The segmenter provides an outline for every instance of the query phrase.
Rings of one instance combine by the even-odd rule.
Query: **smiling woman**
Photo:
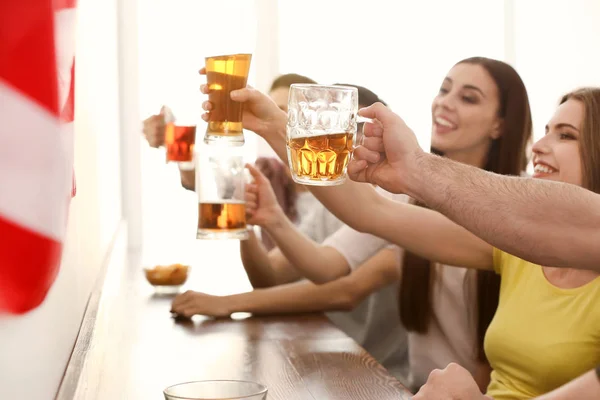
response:
[[[435,153],[442,153],[453,160],[481,167],[498,173],[516,175],[522,172],[527,162],[525,145],[531,136],[531,114],[529,110],[528,94],[521,79],[512,67],[499,61],[482,57],[472,57],[457,63],[446,76],[432,104],[432,114],[433,124],[431,146]]]
[[[516,393],[530,397],[547,392],[567,382],[589,369],[600,360],[599,343],[600,314],[595,306],[600,296],[600,281],[598,273],[583,270],[554,268],[535,265],[503,252],[494,249],[494,268],[503,277],[498,310],[486,334],[485,347],[486,353],[494,370],[488,394],[497,399],[509,398]],[[533,146],[536,178],[566,182],[596,191],[600,188],[598,156],[600,152],[600,88],[584,88],[567,94],[561,99],[561,103],[546,127],[546,135]]]
[[[585,88],[575,91],[563,96],[561,103],[565,105],[570,102],[577,102],[580,106],[580,110],[583,114],[580,121],[580,130],[581,136],[579,142],[579,147],[581,154],[582,163],[581,167],[583,171],[582,181],[582,186],[597,193],[600,193],[600,152],[600,88]]]
[[[571,183],[580,186],[584,185],[581,168],[584,161],[582,157],[582,163],[572,162],[581,157],[581,134],[584,112],[584,104],[576,100],[567,100],[559,106],[551,120],[546,126],[546,135],[534,144],[533,151],[535,155],[533,160],[534,168],[534,177]]]
[[[433,368],[443,367],[452,361],[457,361],[475,375],[483,391],[489,382],[489,367],[483,348],[485,332],[497,308],[500,278],[491,271],[468,271],[464,269],[440,265],[411,251],[405,251],[399,297],[402,323],[410,330],[411,366],[415,386],[422,385]],[[531,137],[532,130],[527,91],[517,72],[505,62],[481,57],[473,57],[458,62],[447,74],[432,104],[432,152],[493,172],[517,176],[524,170],[526,162],[526,143]],[[443,356],[446,352],[432,351],[436,343],[446,343],[447,350],[452,349],[453,357]],[[455,309],[445,308],[447,304],[455,304]]]
[[[595,192],[600,193],[600,141],[600,88],[583,88],[569,93],[562,97],[560,104],[555,114],[545,128],[546,135],[534,145],[533,150],[535,154],[533,161],[534,165],[535,177],[543,178],[570,183],[584,187]],[[581,159],[581,163],[573,163],[572,159]]]

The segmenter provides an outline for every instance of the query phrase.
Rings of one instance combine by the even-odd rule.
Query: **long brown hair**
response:
[[[532,134],[532,123],[530,107],[526,88],[518,73],[509,65],[501,61],[480,57],[473,57],[461,61],[456,65],[465,63],[482,66],[494,80],[499,92],[499,103],[498,116],[503,119],[502,134],[492,141],[484,170],[507,175],[520,175],[525,169],[528,161],[527,146]],[[408,331],[424,334],[428,329],[432,312],[432,286],[435,281],[435,263],[410,252],[405,252],[402,267],[402,277],[399,289],[399,307],[401,321]],[[478,360],[486,361],[483,345],[485,333],[497,309],[500,285],[500,277],[492,271],[469,270],[464,285],[476,279],[476,303],[467,301],[467,304],[477,304],[477,329],[478,345],[477,350]],[[432,152],[443,155],[438,151],[432,148]]]
[[[596,193],[600,193],[600,88],[586,87],[571,92],[564,95],[559,103],[562,104],[571,99],[580,101],[584,106],[585,111],[581,131],[581,137],[579,142],[581,158],[583,187]]]

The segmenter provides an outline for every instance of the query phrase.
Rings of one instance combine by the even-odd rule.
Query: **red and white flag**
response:
[[[56,277],[60,263],[67,222],[70,199],[74,192],[73,154],[74,140],[72,123],[74,98],[75,0],[18,0],[20,1],[0,1],[0,312],[24,313],[38,306],[45,298]]]

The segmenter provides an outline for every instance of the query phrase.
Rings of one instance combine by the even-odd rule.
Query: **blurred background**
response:
[[[428,148],[431,125],[430,104],[449,68],[465,57],[482,56],[504,60],[516,68],[527,86],[532,106],[535,138],[539,138],[562,93],[582,85],[600,85],[600,53],[597,46],[600,35],[600,2],[596,0],[429,0],[415,1],[301,0],[78,0],[76,107],[76,170],[78,193],[72,204],[64,261],[57,283],[42,307],[25,317],[0,320],[0,341],[8,345],[0,360],[0,398],[7,398],[13,388],[37,378],[25,399],[53,399],[73,345],[89,295],[119,227],[126,221],[130,248],[142,251],[144,263],[194,262],[194,268],[218,268],[237,258],[237,242],[196,242],[196,195],[181,188],[177,165],[164,163],[164,150],[149,148],[141,134],[142,119],[159,112],[163,103],[197,118],[199,138],[204,135],[205,125],[200,119],[202,98],[198,89],[203,80],[198,74],[206,56],[242,52],[253,53],[249,84],[265,92],[276,75],[295,72],[323,83],[345,82],[365,86],[374,91],[415,130],[423,147]],[[269,148],[248,131],[244,153],[249,160],[271,153]],[[206,246],[219,250],[219,260],[201,257]],[[229,287],[227,292],[245,289]]]

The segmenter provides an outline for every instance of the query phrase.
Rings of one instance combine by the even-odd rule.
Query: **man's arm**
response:
[[[377,103],[359,112],[361,116],[378,120],[377,124],[366,124],[364,132],[365,138],[363,145],[354,152],[353,160],[348,164],[348,175],[355,181],[373,183],[393,193],[405,193],[429,205],[491,244],[505,251],[539,264],[554,266],[585,268],[600,271],[600,195],[575,186],[553,182],[496,175],[423,152],[413,132],[400,117],[381,104]]]
[[[427,154],[422,154],[415,158],[415,166],[407,177],[406,185],[408,194],[424,202],[496,247],[520,257],[542,265],[584,268],[600,271],[600,195],[573,185],[534,179],[501,176],[435,156]]]

